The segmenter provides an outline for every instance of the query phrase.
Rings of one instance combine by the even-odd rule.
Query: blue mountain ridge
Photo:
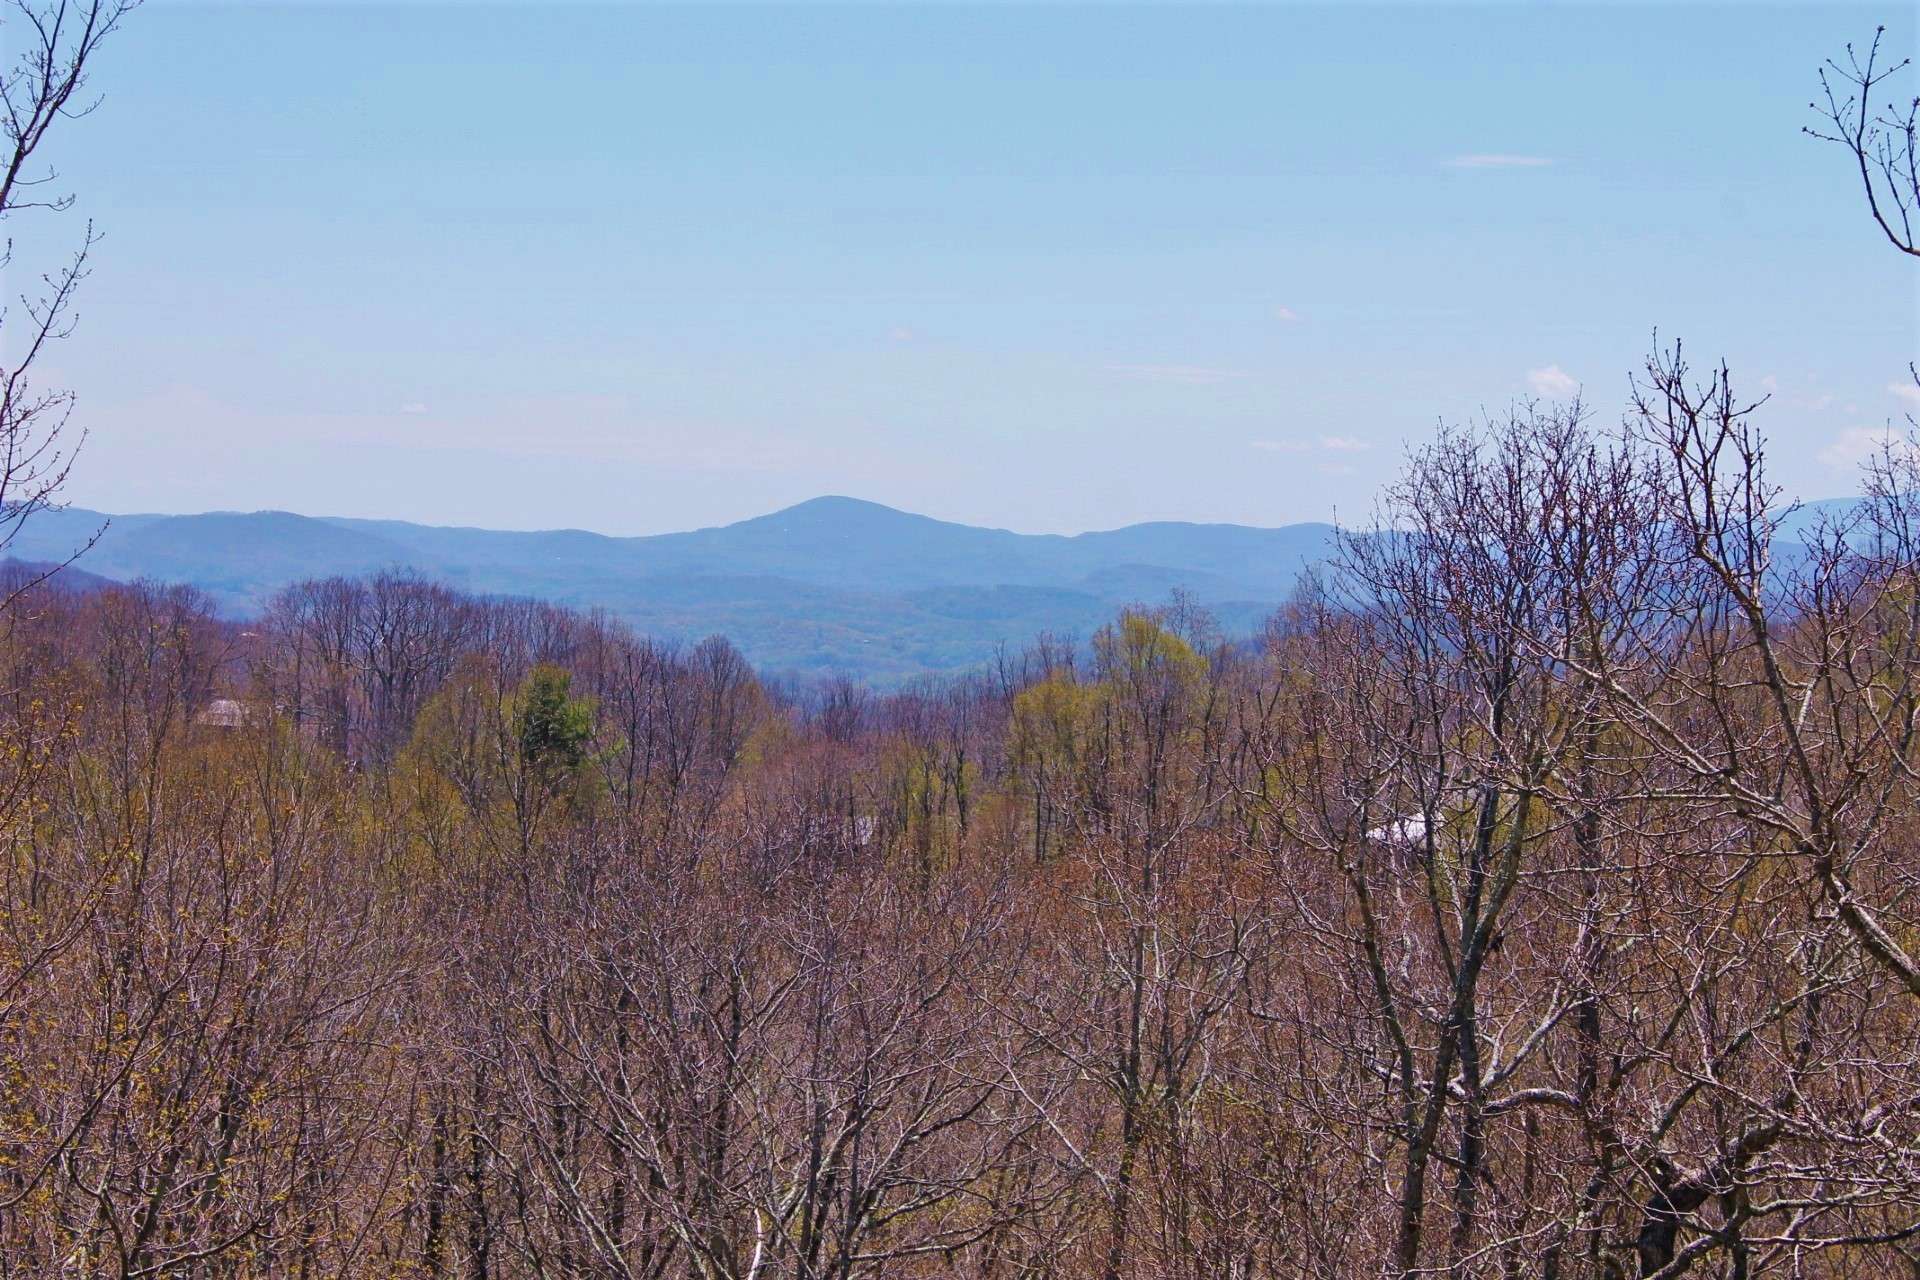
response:
[[[576,529],[524,532],[422,525],[403,521],[309,516],[280,511],[109,515],[77,508],[44,511],[27,522],[6,554],[25,561],[60,561],[99,533],[77,566],[114,581],[148,578],[194,584],[234,617],[253,614],[279,589],[304,579],[406,568],[472,593],[531,596],[578,607],[601,607],[647,634],[686,641],[724,633],[761,669],[813,675],[837,670],[881,682],[972,668],[1043,633],[1084,637],[1128,603],[1162,603],[1181,590],[1213,611],[1227,634],[1249,634],[1294,591],[1302,572],[1331,554],[1335,529],[1319,522],[1264,528],[1227,524],[1155,522],[1075,535],[1033,535],[942,521],[850,497],[828,496],[728,525],[662,535],[614,537]],[[1818,512],[1844,509],[1847,499],[1810,505],[1796,532]]]

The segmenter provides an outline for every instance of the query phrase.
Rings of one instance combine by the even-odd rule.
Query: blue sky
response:
[[[1376,489],[1433,424],[1579,385],[1600,417],[1615,418],[1656,328],[1769,392],[1776,474],[1807,497],[1849,492],[1859,442],[1911,406],[1893,391],[1916,349],[1916,275],[1868,223],[1840,152],[1800,136],[1819,60],[1887,20],[1904,48],[1919,25],[1910,8],[1822,5],[913,5],[203,4],[150,0],[103,55],[94,85],[105,101],[51,144],[77,211],[16,222],[24,268],[93,220],[104,234],[76,333],[53,361],[91,434],[69,496],[111,511],[276,508],[500,527],[649,532],[730,521],[825,492],[849,493],[940,517],[1031,531],[1072,531],[1156,518],[1279,524],[1364,513]]]

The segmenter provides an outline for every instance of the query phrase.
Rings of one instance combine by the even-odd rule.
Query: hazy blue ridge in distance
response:
[[[602,607],[648,635],[689,642],[717,633],[728,636],[762,670],[810,675],[842,671],[880,684],[977,667],[1043,633],[1084,638],[1126,604],[1161,604],[1181,590],[1211,609],[1227,636],[1248,636],[1333,549],[1333,526],[1314,522],[1267,528],[1158,521],[1078,535],[1031,535],[937,520],[850,497],[828,496],[725,526],[643,537],[614,537],[576,529],[527,532],[421,525],[403,521],[305,516],[281,511],[108,515],[79,508],[49,510],[30,518],[6,554],[20,563],[56,564],[105,529],[70,573],[70,583],[146,578],[192,583],[234,617],[253,614],[279,589],[303,579],[407,568],[471,593],[532,596],[580,608]],[[1860,499],[1838,498],[1806,503],[1785,520],[1775,565],[1791,565],[1819,522],[1843,517]]]
[[[844,672],[881,683],[976,667],[1044,632],[1084,638],[1127,603],[1162,603],[1180,589],[1214,610],[1228,635],[1247,635],[1293,591],[1302,571],[1329,555],[1334,529],[1318,522],[1273,528],[1161,522],[1077,535],[1030,535],[939,520],[848,497],[828,496],[725,526],[643,537],[613,537],[576,529],[526,532],[421,525],[403,521],[308,516],[281,511],[108,515],[77,508],[45,512],[28,521],[7,555],[21,561],[56,562],[107,526],[77,568],[119,582],[143,578],[192,583],[235,617],[254,613],[278,590],[298,580],[405,568],[470,592],[534,596],[577,607],[602,607],[647,634],[689,642],[724,633],[762,670],[806,674]]]

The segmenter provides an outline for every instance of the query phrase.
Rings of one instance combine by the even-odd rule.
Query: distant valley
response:
[[[1164,522],[1075,535],[1029,535],[935,520],[853,498],[825,497],[727,526],[645,537],[611,537],[578,530],[515,532],[292,514],[285,512],[109,515],[77,508],[45,512],[28,521],[8,553],[21,560],[58,561],[104,526],[108,527],[75,567],[111,580],[150,578],[198,585],[231,615],[251,614],[282,587],[303,579],[408,568],[472,592],[533,596],[572,606],[603,608],[647,634],[687,640],[724,633],[762,670],[812,675],[841,670],[880,683],[973,667],[1044,632],[1085,637],[1126,603],[1162,603],[1178,588],[1210,608],[1228,634],[1248,634],[1292,592],[1302,571],[1329,555],[1334,529],[1316,522],[1273,528]]]

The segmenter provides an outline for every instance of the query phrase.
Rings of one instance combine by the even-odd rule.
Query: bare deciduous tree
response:
[[[57,172],[44,160],[43,147],[58,122],[88,113],[97,102],[86,94],[88,71],[100,46],[141,0],[12,0],[0,15],[0,39],[15,53],[0,75],[0,221],[0,269],[14,262],[13,218],[25,210],[65,211],[74,201],[57,187]],[[19,296],[17,316],[0,310],[0,552],[12,542],[23,522],[56,501],[84,433],[76,440],[67,432],[74,398],[69,390],[44,388],[32,378],[32,367],[50,345],[71,333],[73,305],[96,235],[89,223],[79,249],[63,263],[42,269],[39,290]]]
[[[1920,172],[1915,169],[1920,142],[1920,97],[1903,104],[1885,91],[1889,83],[1910,67],[1910,59],[1891,60],[1883,54],[1885,27],[1879,27],[1863,56],[1852,43],[1847,46],[1845,63],[1830,59],[1820,72],[1823,99],[1810,105],[1822,122],[1805,130],[1810,136],[1843,146],[1853,158],[1871,216],[1893,246],[1906,254],[1920,256],[1920,246],[1913,220],[1920,212]]]

